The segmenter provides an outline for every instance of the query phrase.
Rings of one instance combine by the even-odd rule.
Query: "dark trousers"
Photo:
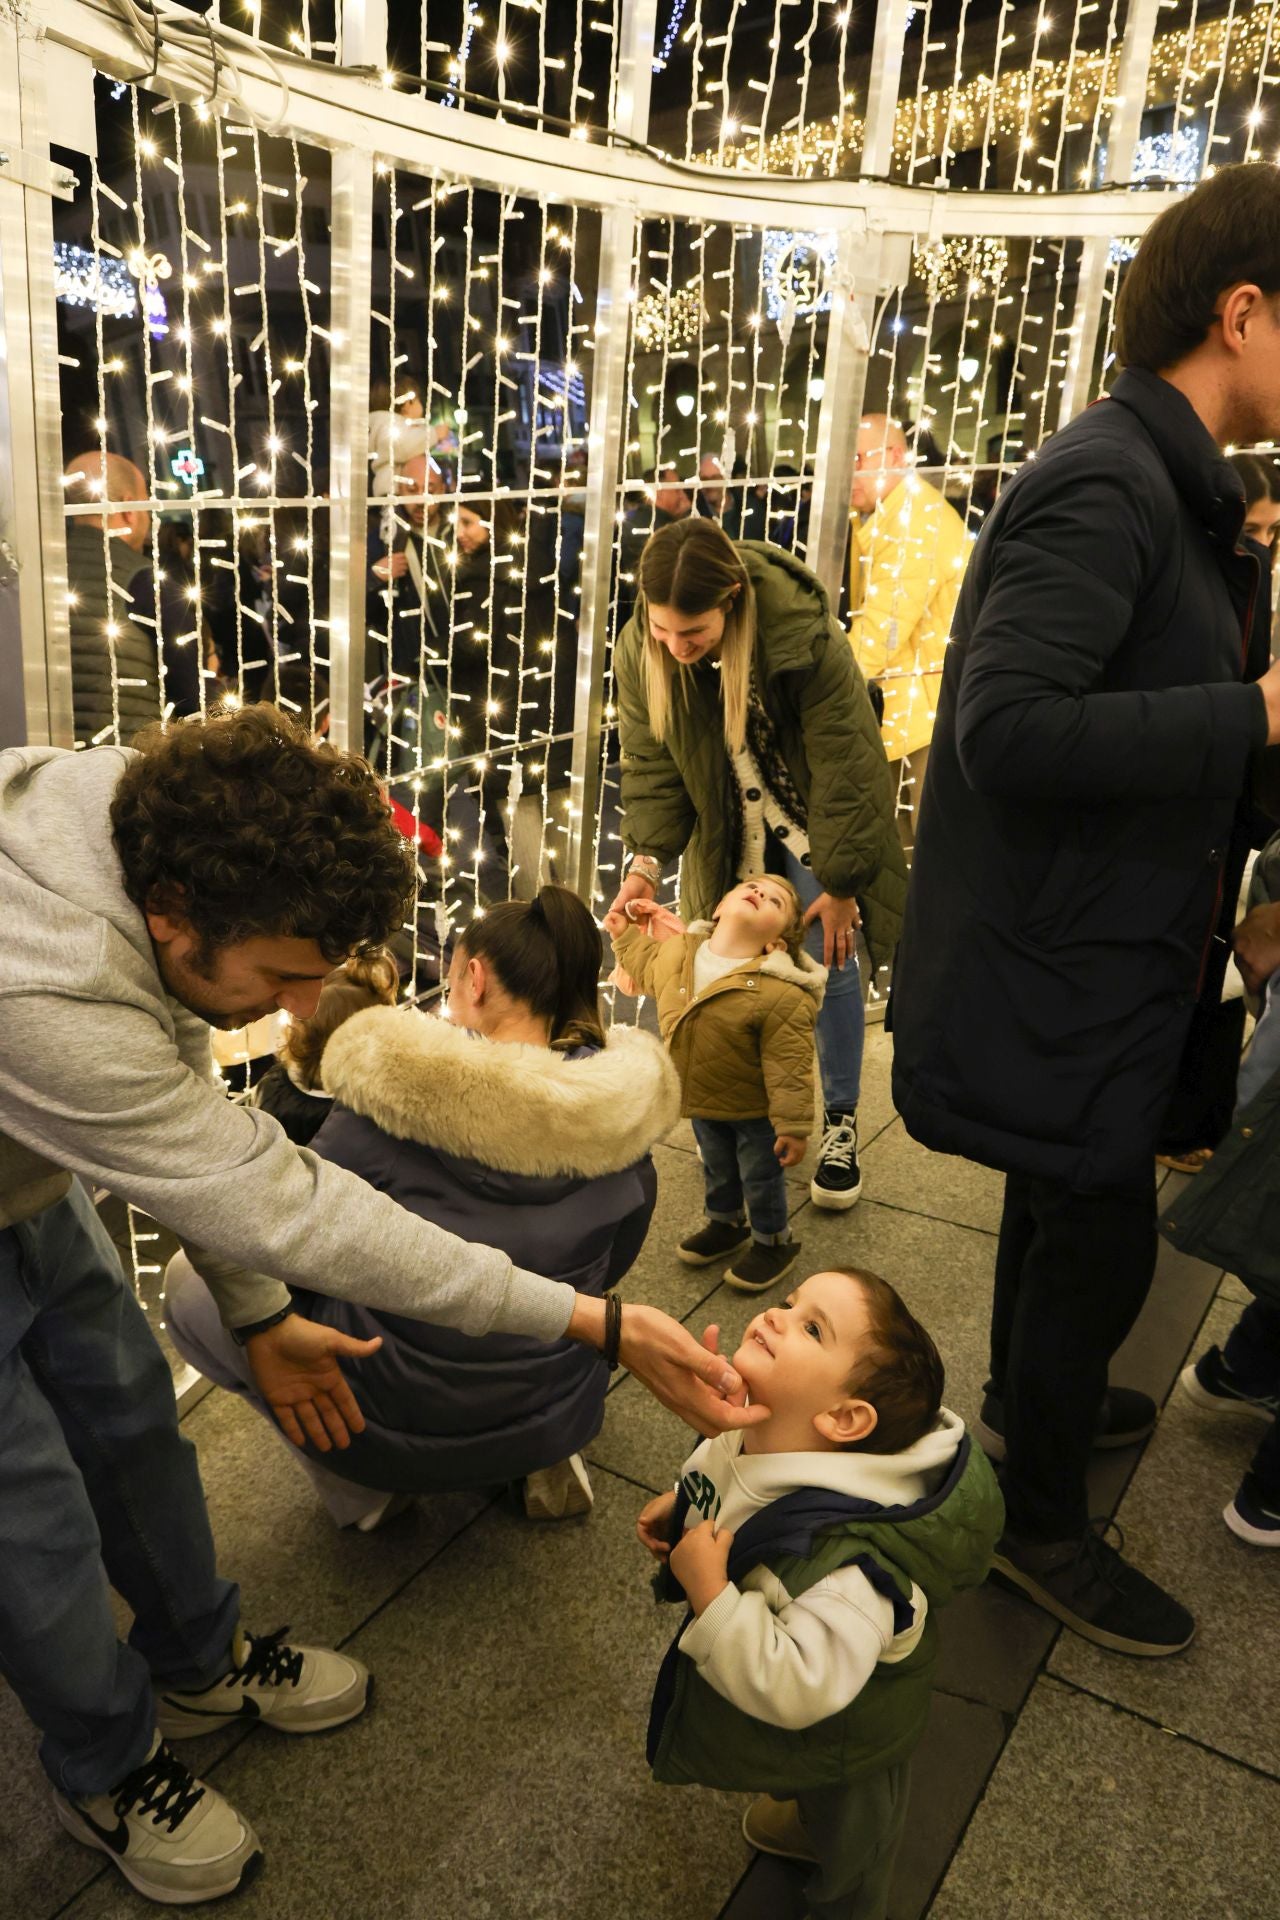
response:
[[[1088,1519],[1086,1475],[1095,1426],[1107,1384],[1108,1362],[1134,1325],[1153,1278],[1157,1244],[1154,1174],[1132,1189],[1095,1194],[1077,1193],[1059,1182],[1013,1173],[1008,1175],[996,1263],[989,1390],[1003,1399],[1007,1454],[1003,1485],[1010,1529],[1041,1541],[1062,1539],[1081,1533]]]
[[[798,1792],[796,1797],[801,1819],[819,1862],[804,1887],[809,1920],[885,1920],[894,1865],[906,1817],[910,1771],[908,1762],[902,1762],[844,1786]]]
[[[1256,1299],[1244,1310],[1223,1347],[1223,1358],[1236,1383],[1246,1392],[1271,1395],[1280,1387],[1280,1308],[1266,1299]],[[1250,1465],[1257,1495],[1269,1506],[1280,1506],[1280,1420],[1273,1420]]]

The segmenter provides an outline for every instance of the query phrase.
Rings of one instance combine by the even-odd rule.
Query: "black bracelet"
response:
[[[257,1322],[229,1330],[233,1339],[238,1346],[243,1347],[250,1338],[275,1326],[294,1313],[296,1309],[290,1300],[290,1304],[271,1315]]]
[[[603,1355],[611,1372],[618,1368],[622,1325],[622,1303],[616,1292],[606,1292],[603,1297],[605,1308],[605,1323]]]

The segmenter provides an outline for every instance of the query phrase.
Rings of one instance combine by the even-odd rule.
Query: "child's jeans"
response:
[[[1222,1349],[1223,1361],[1235,1382],[1244,1392],[1270,1395],[1280,1390],[1280,1308],[1261,1297],[1245,1308]],[[1280,1420],[1273,1420],[1254,1456],[1249,1470],[1257,1496],[1269,1507],[1280,1507]],[[1249,1285],[1248,1275],[1241,1275],[1244,1285]]]
[[[786,1185],[781,1166],[775,1155],[776,1133],[770,1121],[764,1118],[735,1122],[695,1118],[692,1125],[703,1163],[706,1211],[711,1220],[740,1225],[745,1210],[754,1240],[767,1244],[785,1243],[790,1237]]]
[[[819,1861],[804,1888],[810,1920],[886,1920],[893,1869],[905,1819],[909,1787],[909,1762],[902,1762],[847,1785],[798,1793],[796,1797],[801,1819]]]

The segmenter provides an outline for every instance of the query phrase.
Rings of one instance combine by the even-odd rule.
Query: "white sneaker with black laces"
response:
[[[54,1802],[60,1823],[75,1839],[102,1852],[140,1894],[161,1904],[193,1904],[233,1893],[258,1871],[263,1856],[255,1831],[214,1788],[196,1778],[158,1737],[149,1757],[111,1792],[74,1798],[55,1789]]]
[[[852,1207],[859,1199],[862,1185],[858,1159],[857,1112],[844,1113],[827,1110],[817,1165],[811,1181],[810,1194],[813,1204],[820,1209],[842,1210]]]
[[[357,1717],[368,1703],[369,1671],[352,1656],[329,1649],[287,1645],[286,1626],[267,1636],[236,1632],[230,1673],[198,1693],[156,1689],[157,1724],[165,1740],[195,1736],[236,1721],[263,1722],[284,1732],[311,1733],[333,1728]]]

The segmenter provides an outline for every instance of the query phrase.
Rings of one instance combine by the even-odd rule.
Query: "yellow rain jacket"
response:
[[[867,517],[854,519],[850,552],[851,641],[855,660],[867,681],[879,680],[885,696],[883,735],[887,758],[892,762],[930,744],[941,681],[944,652],[971,543],[960,516],[936,489],[909,472]]]

